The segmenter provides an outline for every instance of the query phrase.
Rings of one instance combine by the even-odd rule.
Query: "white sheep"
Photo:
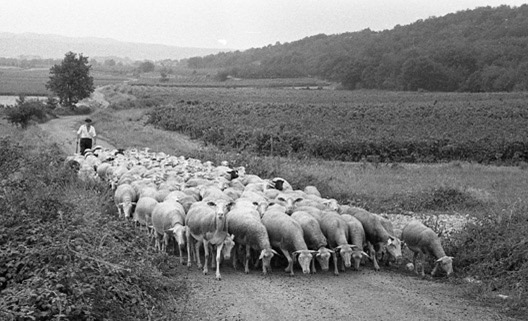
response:
[[[406,225],[402,230],[402,239],[410,250],[414,252],[413,261],[415,274],[418,273],[416,262],[417,257],[421,254],[424,262],[425,262],[425,255],[431,256],[436,259],[434,268],[431,273],[431,276],[434,276],[440,267],[446,272],[449,277],[453,272],[452,263],[453,257],[446,255],[441,243],[440,239],[434,231],[419,221],[413,220]],[[421,276],[425,276],[424,269],[424,265],[422,262]]]
[[[279,193],[277,197],[276,197],[274,201],[279,204],[285,207],[286,209],[286,214],[291,215],[294,211],[295,207],[304,200],[303,194],[295,192],[291,192],[289,193]]]
[[[290,216],[300,224],[303,230],[303,235],[308,249],[317,251],[315,257],[319,263],[323,271],[328,271],[329,267],[329,260],[331,256],[335,257],[335,252],[327,248],[327,240],[323,233],[317,220],[307,212],[303,211],[296,211]],[[312,260],[312,273],[316,273],[315,260]]]
[[[167,200],[156,205],[152,212],[152,225],[156,233],[156,247],[166,253],[170,235],[173,236],[178,246],[180,259],[180,263],[183,264],[183,248],[185,245],[185,237],[186,233],[185,222],[186,215],[183,206],[179,203],[173,200]],[[163,244],[159,245],[159,237],[161,236],[163,240]]]
[[[353,248],[352,257],[354,261],[354,269],[358,271],[363,257],[369,257],[367,253],[363,251],[363,250],[367,244],[364,229],[362,223],[358,219],[351,215],[347,214],[340,215],[346,222],[348,226],[349,232],[349,241]]]
[[[133,207],[136,203],[137,199],[137,195],[134,188],[128,184],[122,184],[117,187],[114,193],[114,202],[118,210],[119,217],[123,216],[126,219],[131,217]]]
[[[217,245],[216,261],[219,262],[224,240],[228,235],[228,221],[226,217],[233,203],[223,200],[202,202],[197,202],[191,205],[186,217],[185,224],[188,228],[187,239],[187,252],[191,252],[190,246],[193,239],[197,241],[195,253],[198,263],[198,267],[201,268],[200,255],[200,243],[203,242],[205,254],[205,260],[203,268],[203,273],[208,274],[209,244]],[[216,279],[221,281],[221,276],[219,268],[220,264],[216,265]],[[190,254],[188,260],[188,267],[191,266]]]
[[[148,234],[149,234],[149,230],[152,226],[152,213],[155,207],[159,202],[155,199],[150,197],[142,197],[137,201],[135,210],[133,216],[133,220],[139,223],[140,227],[145,225]]]
[[[351,266],[351,256],[354,251],[353,246],[348,243],[349,235],[348,225],[338,213],[333,211],[323,211],[320,223],[321,230],[326,237],[329,245],[334,251],[338,252],[342,259],[341,270],[345,272],[345,267],[348,268]],[[334,274],[338,276],[337,256],[334,259]]]
[[[260,220],[260,215],[256,209],[247,203],[237,202],[228,215],[228,227],[229,233],[234,234],[236,245],[245,247],[245,254],[244,267],[245,273],[249,273],[249,262],[252,249],[260,252],[258,260],[262,260],[262,268],[263,274],[267,274],[268,269],[270,269],[270,261],[276,252],[271,247],[267,230]],[[236,251],[234,251],[233,265],[236,269]]]
[[[303,230],[299,223],[285,213],[284,208],[279,205],[276,205],[269,207],[262,217],[262,222],[266,228],[272,246],[280,249],[288,261],[288,267],[284,270],[290,273],[290,277],[294,275],[293,267],[293,263],[296,256],[299,255],[298,260],[304,274],[310,273],[310,266],[312,259],[312,254],[318,252],[309,250],[304,240],[303,234]]]
[[[321,194],[317,188],[318,187],[311,185],[307,185],[303,190],[306,194],[313,195],[317,196],[317,197],[321,198]]]
[[[381,247],[386,249],[387,253],[397,261],[401,261],[402,257],[401,250],[401,241],[396,237],[389,234],[382,224],[381,216],[353,206],[348,212],[358,219],[362,223],[365,233],[370,253],[370,257],[373,262],[376,271],[380,270],[377,260],[376,249],[375,251],[374,245],[381,244]]]

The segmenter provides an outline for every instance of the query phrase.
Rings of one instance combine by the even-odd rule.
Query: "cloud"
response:
[[[226,46],[228,42],[226,39],[218,39],[217,41],[224,46]]]

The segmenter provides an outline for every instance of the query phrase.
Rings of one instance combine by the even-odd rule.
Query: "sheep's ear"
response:
[[[278,252],[272,249],[271,248],[271,252],[275,254],[276,255],[280,255]]]
[[[389,237],[389,239],[387,241],[387,245],[391,245],[393,242],[393,237]]]
[[[370,257],[366,252],[362,251],[361,252],[361,253],[364,257],[369,258]]]

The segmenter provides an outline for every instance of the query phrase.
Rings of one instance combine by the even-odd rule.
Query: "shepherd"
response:
[[[86,149],[91,149],[96,143],[96,133],[95,128],[91,125],[92,121],[90,118],[87,118],[84,125],[81,125],[77,132],[77,143],[79,144],[80,148],[81,155],[85,155]],[[78,141],[80,137],[80,142]]]

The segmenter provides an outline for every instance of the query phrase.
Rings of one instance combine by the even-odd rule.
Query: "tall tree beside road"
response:
[[[91,65],[88,65],[88,57],[84,57],[81,53],[77,58],[77,54],[70,51],[65,56],[61,63],[50,68],[50,79],[46,84],[46,88],[54,92],[59,97],[59,101],[61,105],[69,106],[73,108],[74,104],[87,97],[95,90],[93,78],[90,74]]]

